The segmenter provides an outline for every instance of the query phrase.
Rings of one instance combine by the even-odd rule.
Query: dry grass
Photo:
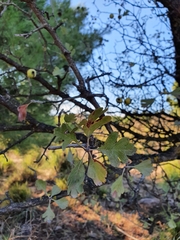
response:
[[[133,212],[129,213],[121,212],[113,207],[110,211],[97,204],[93,206],[81,204],[81,202],[77,200],[71,200],[68,209],[62,211],[56,206],[53,207],[56,217],[52,222],[48,224],[44,222],[41,216],[45,210],[45,207],[35,209],[31,209],[14,216],[2,217],[0,221],[0,240],[7,239],[11,240],[16,239],[39,239],[41,240],[50,239],[70,240],[68,239],[104,240],[169,240],[173,238],[163,225],[157,225],[153,235],[149,235],[148,231],[144,229],[143,224],[140,222],[137,214]],[[61,151],[57,151],[54,156],[51,151],[48,154],[49,159],[47,160],[43,159],[41,163],[36,165],[32,162],[37,158],[35,152],[29,151],[26,156],[21,156],[17,154],[14,157],[12,151],[9,156],[9,159],[15,159],[15,167],[12,163],[13,170],[8,174],[9,171],[4,170],[6,177],[2,183],[1,188],[1,193],[8,189],[10,184],[17,181],[22,182],[28,181],[30,176],[34,174],[31,170],[27,170],[29,165],[36,170],[39,178],[46,180],[53,180],[57,174],[57,169],[61,167],[61,165],[65,158]],[[34,187],[32,192],[36,198],[38,197],[38,193]],[[83,157],[83,150],[77,153]],[[161,227],[162,232],[159,231]]]
[[[75,239],[80,240],[88,239],[87,240],[133,240],[149,240],[154,238],[148,234],[148,231],[143,229],[142,224],[138,220],[138,216],[135,214],[122,214],[116,211],[110,211],[101,207],[97,205],[93,208],[89,206],[85,206],[78,201],[73,200],[70,204],[69,208],[63,211],[58,208],[54,205],[54,210],[56,214],[56,218],[49,224],[44,222],[41,217],[42,212],[46,210],[42,206],[41,209],[31,210],[31,215],[27,212],[13,218],[7,218],[1,221],[1,232],[0,239],[7,239],[11,240],[16,239],[18,240],[23,239],[54,240],[58,239],[63,240]]]

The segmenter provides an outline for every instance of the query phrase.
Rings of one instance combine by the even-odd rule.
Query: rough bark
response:
[[[165,7],[168,9],[168,15],[170,23],[172,35],[174,45],[175,57],[175,67],[176,65],[175,74],[175,79],[180,87],[180,0],[173,0],[175,1],[169,0],[159,0],[156,2],[160,2]],[[179,107],[180,105],[180,100],[178,99]]]

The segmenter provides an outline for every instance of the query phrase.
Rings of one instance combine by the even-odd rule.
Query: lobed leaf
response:
[[[47,208],[47,209],[42,216],[44,218],[45,222],[49,223],[54,219],[55,215],[51,208],[50,204],[50,202]]]
[[[101,119],[94,122],[91,122],[91,124],[89,124],[88,120],[84,126],[83,125],[83,130],[86,135],[87,136],[91,136],[94,131],[99,128],[111,121],[111,117],[109,116],[103,116]]]
[[[129,62],[129,66],[132,67],[136,65],[137,64],[133,62]]]
[[[57,137],[56,136],[56,141],[63,141],[62,147],[63,151],[67,146],[69,144],[73,141],[74,141],[78,140],[76,139],[75,130],[76,132],[77,128],[70,128],[72,127],[68,124],[67,123],[63,123],[60,127],[55,129],[55,134]]]
[[[47,182],[40,179],[38,179],[37,181],[36,179],[35,185],[38,191],[39,190],[43,190],[46,194],[47,192],[46,193]]]
[[[89,115],[88,120],[96,121],[94,120],[96,120],[101,116],[107,111],[107,109],[103,110],[103,108],[98,108],[96,109]]]
[[[142,99],[141,102],[141,106],[144,107],[149,107],[154,103],[155,99],[156,98],[151,98],[149,99]]]
[[[107,172],[104,166],[104,165],[97,161],[92,159],[90,159],[90,162],[88,168],[87,175],[91,178],[92,178],[96,186],[99,186],[106,182]]]
[[[55,67],[52,73],[54,77],[55,76],[58,76],[63,77],[65,73],[65,72],[64,68],[61,68],[61,69],[57,67]]]
[[[61,209],[66,209],[68,205],[68,201],[65,197],[63,198],[62,198],[58,200],[54,200],[58,205]]]
[[[167,223],[170,229],[173,229],[177,227],[177,225],[172,217],[172,216],[171,214],[171,219],[167,222],[169,223]]]
[[[177,87],[176,89],[169,93],[170,94],[171,94],[176,97],[179,97],[180,95],[180,87]]]
[[[65,121],[67,122],[71,122],[71,123],[76,121],[76,115],[72,113],[68,114],[66,114],[64,118]]]
[[[150,175],[153,170],[153,168],[152,164],[150,160],[147,160],[143,161],[139,164],[133,167],[135,168],[145,176],[145,177]]]
[[[128,139],[124,137],[118,141],[117,142],[118,133],[116,132],[112,132],[108,137],[104,145],[99,148],[101,152],[108,156],[110,163],[114,166],[118,166],[120,162],[120,161],[124,163],[128,160],[128,156],[134,154],[136,149],[135,149],[134,145],[130,143]]]
[[[117,200],[119,197],[120,199],[121,194],[123,194],[125,190],[124,191],[123,179],[123,175],[122,175],[120,176],[116,179],[116,180],[111,186],[111,194],[113,198]]]
[[[78,163],[76,163],[75,167],[74,167],[69,175],[68,180],[68,194],[69,194],[74,198],[76,198],[78,195],[79,194],[83,192],[83,185],[85,174],[85,169],[83,164],[82,161],[78,161]]]
[[[73,156],[71,149],[69,149],[67,156],[67,161],[71,164],[73,164],[73,159],[74,161]]]
[[[57,185],[53,185],[53,187],[51,191],[51,197],[53,197],[53,196],[58,194],[62,191],[61,190]]]
[[[73,45],[72,47],[69,43],[65,42],[65,47],[70,53],[73,49]]]

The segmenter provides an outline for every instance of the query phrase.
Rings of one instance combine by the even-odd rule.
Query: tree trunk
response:
[[[172,34],[173,41],[175,50],[175,63],[176,67],[175,72],[175,79],[180,87],[180,0],[159,0],[156,2],[160,2],[165,7],[168,9],[168,15],[170,23]],[[179,107],[180,105],[180,100],[178,99]]]

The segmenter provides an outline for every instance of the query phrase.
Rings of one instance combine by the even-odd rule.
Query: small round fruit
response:
[[[123,101],[124,100],[120,97],[116,98],[116,100],[117,103],[122,103]]]
[[[108,16],[112,19],[114,18],[114,14],[112,13]]]
[[[27,72],[27,76],[28,78],[32,78],[36,77],[37,73],[35,69],[28,69]]]
[[[126,105],[130,105],[131,101],[132,101],[131,98],[126,98],[124,101],[125,106]]]

